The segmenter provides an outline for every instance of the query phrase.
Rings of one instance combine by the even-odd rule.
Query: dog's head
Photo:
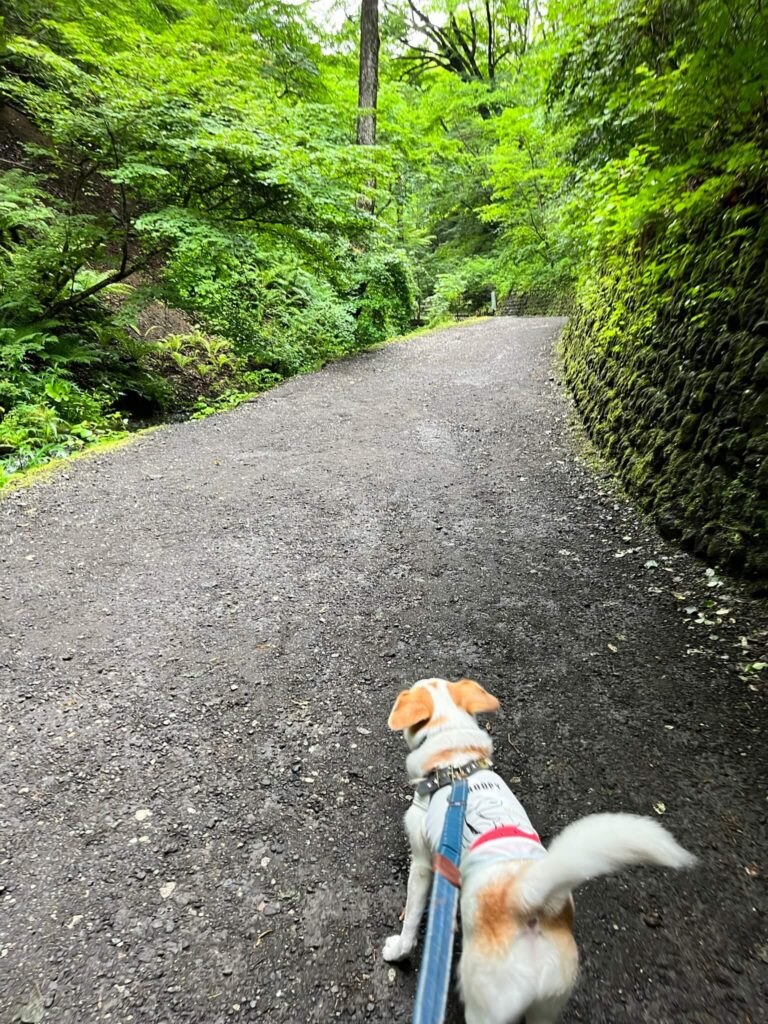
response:
[[[473,723],[477,713],[497,711],[499,707],[499,701],[474,680],[462,679],[455,683],[436,678],[420,680],[410,688],[400,692],[391,711],[388,722],[389,728],[396,731],[403,731],[406,742],[411,750],[419,745],[426,731],[435,728],[459,727],[468,725],[468,719]]]

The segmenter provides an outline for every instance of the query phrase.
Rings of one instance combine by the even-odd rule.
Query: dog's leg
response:
[[[410,867],[407,888],[406,906],[401,934],[391,936],[384,942],[383,957],[386,961],[397,961],[408,957],[416,944],[419,927],[429,893],[432,873],[430,862],[419,857],[413,857]]]
[[[391,936],[385,941],[382,952],[385,961],[397,961],[408,957],[416,944],[419,927],[427,901],[431,884],[431,860],[428,846],[424,840],[421,828],[424,816],[422,809],[412,805],[405,817],[405,824],[411,848],[411,862],[408,876],[406,906],[401,934]]]

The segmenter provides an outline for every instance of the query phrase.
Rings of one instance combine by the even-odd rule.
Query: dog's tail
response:
[[[645,863],[677,868],[692,866],[697,859],[680,846],[668,831],[653,819],[629,814],[591,814],[573,823],[555,838],[545,856],[533,862],[522,879],[517,895],[522,911],[531,912],[540,909],[552,914],[558,913],[573,890],[590,879],[617,871],[624,866]]]

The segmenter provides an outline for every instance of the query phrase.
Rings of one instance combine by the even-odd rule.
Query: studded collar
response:
[[[430,797],[440,789],[453,783],[456,779],[467,778],[477,772],[491,769],[494,765],[489,757],[475,760],[461,766],[450,766],[439,768],[425,776],[415,781],[415,793],[421,797]]]

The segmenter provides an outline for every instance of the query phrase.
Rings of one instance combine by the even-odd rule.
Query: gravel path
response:
[[[657,813],[704,862],[695,873],[677,876],[645,870],[594,883],[577,899],[577,928],[584,961],[583,980],[565,1019],[598,1024],[768,1022],[762,991],[768,958],[764,897],[766,809],[760,726],[765,720],[765,692],[737,674],[737,662],[759,660],[758,611],[733,584],[705,577],[704,566],[662,543],[580,458],[551,358],[560,320],[504,318],[422,336],[304,376],[229,414],[164,428],[123,449],[81,460],[48,482],[11,494],[1,502],[0,1020],[43,1024],[407,1021],[414,990],[415,971],[389,969],[378,953],[402,906],[407,855],[399,818],[407,803],[401,740],[386,731],[387,712],[398,688],[428,674],[473,675],[501,698],[503,711],[492,725],[499,764],[545,839],[575,818],[598,809]]]

